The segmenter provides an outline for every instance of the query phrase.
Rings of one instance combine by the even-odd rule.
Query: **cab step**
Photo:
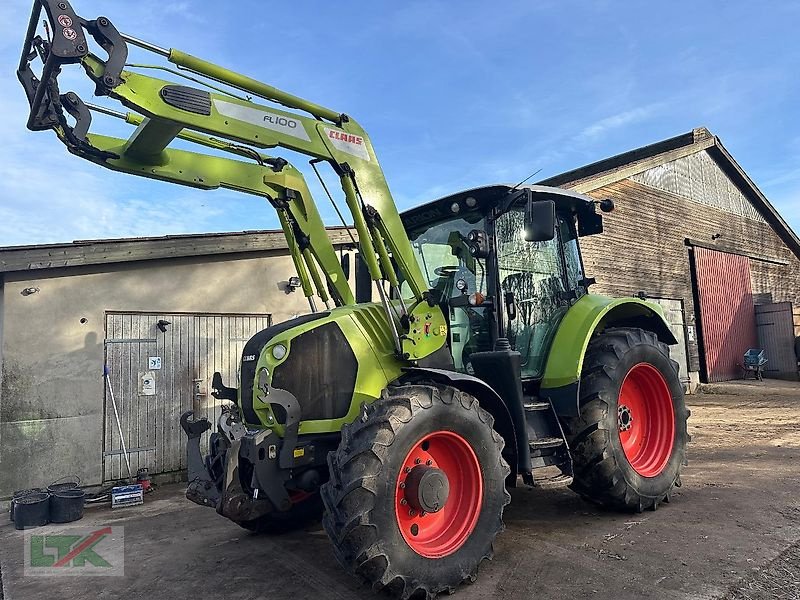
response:
[[[551,406],[549,402],[528,402],[524,404],[524,409],[529,412],[536,411],[544,411],[549,410]]]
[[[550,448],[555,448],[566,443],[563,438],[553,437],[543,437],[545,438],[534,439],[529,441],[529,445],[532,450],[536,450]]]
[[[572,462],[569,448],[560,423],[550,401],[541,399],[535,396],[531,396],[524,399],[523,405],[529,444],[532,470],[552,466],[557,466],[565,476],[572,476]]]

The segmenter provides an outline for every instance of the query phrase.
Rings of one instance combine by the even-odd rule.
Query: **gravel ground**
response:
[[[800,599],[800,385],[765,384],[726,386],[686,398],[692,410],[690,461],[673,501],[656,511],[636,515],[607,512],[586,503],[562,486],[514,490],[505,517],[507,530],[498,538],[494,560],[482,566],[477,583],[459,589],[457,599],[534,597],[538,600],[567,598],[757,600]],[[125,527],[125,577],[27,577],[22,574],[22,534],[0,522],[0,560],[6,600],[23,600],[57,596],[61,600],[85,598],[168,598],[175,600],[224,595],[226,600],[253,599],[381,598],[338,568],[321,527],[274,537],[253,535],[183,498],[180,485],[169,485],[148,496],[146,506],[113,512],[103,508],[88,509],[82,525],[121,525]]]
[[[725,596],[725,600],[764,600],[768,599],[783,600],[797,600],[800,596],[800,544],[794,544],[782,553],[768,565],[738,582],[734,590]]]

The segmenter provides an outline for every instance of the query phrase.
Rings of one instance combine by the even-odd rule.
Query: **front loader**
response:
[[[667,345],[676,343],[659,306],[638,298],[609,298],[588,292],[594,280],[584,274],[578,238],[602,233],[602,214],[614,204],[552,187],[495,185],[459,192],[399,215],[368,135],[353,118],[175,49],[166,49],[119,32],[108,18],[84,19],[66,1],[36,0],[17,73],[30,102],[29,129],[52,129],[71,153],[109,169],[206,190],[224,187],[264,198],[276,211],[311,312],[263,330],[248,341],[242,353],[239,380],[229,386],[215,373],[212,394],[225,407],[205,450],[199,446],[212,424],[187,412],[180,419],[188,438],[188,498],[254,532],[295,528],[321,515],[338,562],[379,589],[384,587],[402,597],[436,595],[475,579],[480,562],[491,555],[511,486],[536,484],[538,468],[556,469],[584,499],[616,509],[634,511],[658,508],[679,484],[687,439],[684,393]],[[327,163],[338,178],[355,232],[355,294],[348,281],[349,264],[339,261],[302,174],[286,160],[261,151],[279,147],[309,156],[312,164]],[[71,64],[83,70],[95,85],[95,94],[121,103],[125,112],[84,102],[75,92],[59,90],[58,75]],[[136,128],[127,140],[92,132],[92,114],[116,117]],[[128,63],[129,45],[153,53],[178,68]],[[171,75],[171,81],[152,76],[154,68]]]

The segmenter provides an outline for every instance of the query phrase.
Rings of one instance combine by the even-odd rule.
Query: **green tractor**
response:
[[[638,512],[668,502],[685,460],[687,412],[676,363],[669,358],[668,345],[676,343],[659,306],[637,298],[614,299],[588,293],[593,280],[583,273],[578,238],[602,232],[602,214],[614,204],[552,187],[495,185],[463,191],[399,215],[366,132],[352,118],[175,49],[166,49],[119,32],[106,17],[86,21],[66,1],[36,0],[17,73],[30,103],[29,129],[52,129],[72,153],[108,169],[203,189],[228,188],[262,197],[276,209],[311,313],[264,329],[247,342],[241,358],[239,384],[228,388],[217,373],[212,382],[215,397],[226,405],[213,434],[209,422],[184,413],[180,422],[188,437],[189,498],[252,531],[275,531],[298,527],[320,516],[341,565],[374,585],[405,597],[453,591],[461,582],[474,580],[481,560],[491,557],[493,540],[501,532],[510,486],[536,484],[536,469],[558,470],[584,499],[615,509]],[[339,179],[356,232],[355,291],[348,282],[351,265],[337,256],[301,173],[284,159],[260,152],[277,146],[310,156],[312,165],[327,163]],[[129,113],[83,102],[75,92],[60,92],[57,77],[68,65],[78,65],[95,84],[95,94],[121,102]],[[129,44],[165,58],[182,70],[159,68],[190,80],[181,84],[155,78],[149,70],[126,63]],[[118,117],[137,128],[127,140],[90,132],[93,112]],[[45,37],[36,32],[43,9],[49,24]],[[186,146],[210,148],[211,153],[186,150]],[[38,57],[43,64],[37,75],[31,67]],[[89,51],[91,39],[105,57]],[[200,441],[208,438],[208,453],[201,452]]]

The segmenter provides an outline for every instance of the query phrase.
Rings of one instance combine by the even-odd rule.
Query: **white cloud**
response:
[[[187,191],[181,195],[160,193],[158,182],[143,182],[140,186],[132,185],[129,176],[108,172],[61,151],[57,140],[49,140],[54,146],[46,150],[37,147],[37,157],[10,157],[0,150],[0,178],[3,182],[0,210],[0,245],[10,245],[67,241],[82,239],[160,235],[213,229],[218,216],[223,212],[220,205],[205,205],[198,196],[201,192]]]
[[[19,2],[0,3],[0,56],[8,68],[0,72],[0,115],[0,203],[0,246],[61,242],[83,239],[147,236],[231,229],[231,221],[223,218],[230,208],[242,212],[247,203],[239,200],[240,194],[224,190],[206,194],[200,191],[113,172],[69,154],[53,132],[30,132],[25,127],[29,110],[24,94],[10,66],[15,67],[30,8]],[[91,96],[93,85],[75,66],[65,68],[60,79],[62,89],[75,89],[85,100],[99,102]],[[148,18],[141,19],[146,29],[163,29],[163,21],[158,24],[155,14],[192,12],[187,2],[169,2],[156,11],[154,0],[146,0]],[[128,135],[132,131],[114,120],[106,118],[93,123],[92,130],[105,133]],[[88,18],[101,14],[109,8],[90,0],[85,0],[77,10]],[[247,208],[248,213],[263,214],[262,200],[253,198],[254,208]],[[249,228],[275,227],[277,220],[268,218]],[[112,102],[100,100],[99,103],[120,109]]]
[[[800,168],[796,168],[784,172],[767,180],[762,184],[765,186],[778,186],[789,183],[800,181]]]
[[[77,239],[145,236],[217,230],[226,202],[235,193],[224,191],[214,193],[214,199],[203,196],[203,192],[121,174],[110,171],[69,154],[53,132],[29,132],[25,127],[28,109],[21,87],[9,76],[0,76],[0,86],[10,92],[0,96],[0,113],[5,117],[0,123],[0,220],[0,246],[71,241]]]
[[[644,121],[654,116],[662,107],[663,103],[655,103],[645,106],[639,107],[612,115],[599,120],[582,130],[579,136],[580,138],[590,140],[597,138],[605,134],[611,130],[620,128],[635,123]]]

